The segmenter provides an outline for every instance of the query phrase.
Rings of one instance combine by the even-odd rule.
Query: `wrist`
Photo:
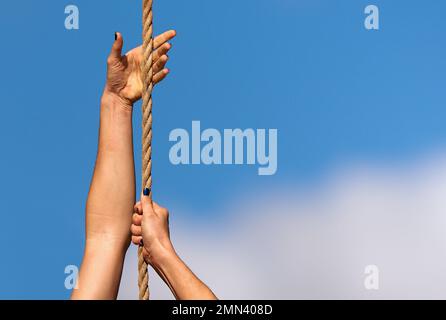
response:
[[[101,107],[103,107],[116,110],[117,111],[122,111],[126,113],[130,113],[131,114],[133,110],[133,103],[130,101],[121,97],[117,94],[107,89],[107,87],[106,87],[101,98]]]
[[[117,95],[108,91],[105,91],[101,99],[100,116],[100,133],[99,137],[100,139],[99,148],[100,150],[108,153],[118,151],[118,155],[124,154],[123,151],[127,150],[131,150],[132,128],[132,121],[133,109],[132,104],[125,101]],[[129,155],[127,151],[125,155]]]
[[[171,243],[163,244],[154,245],[148,250],[149,254],[149,262],[152,267],[159,270],[163,270],[173,263],[179,259],[179,258]]]

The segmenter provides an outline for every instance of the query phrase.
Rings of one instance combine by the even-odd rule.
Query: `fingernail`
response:
[[[117,32],[115,32],[115,42],[117,40],[118,36]]]
[[[141,239],[140,242],[140,246],[142,246],[143,248],[144,244],[143,239]]]
[[[149,188],[145,188],[143,192],[144,196],[149,196],[151,192],[151,189]]]

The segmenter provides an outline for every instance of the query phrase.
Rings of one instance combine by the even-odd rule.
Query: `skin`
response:
[[[158,273],[170,288],[177,299],[217,299],[210,289],[198,279],[177,255],[170,240],[167,210],[156,205],[147,197],[142,197],[142,202],[135,205],[135,183],[132,130],[132,118],[133,104],[141,98],[143,88],[140,66],[142,59],[142,47],[137,47],[122,57],[123,40],[122,35],[118,33],[107,61],[107,81],[101,101],[99,139],[97,158],[86,206],[86,246],[78,280],[78,289],[74,290],[71,299],[76,300],[111,300],[117,298],[125,255],[132,239],[138,245],[144,238],[144,258]],[[164,67],[168,60],[167,52],[172,48],[168,42],[176,36],[175,31],[170,30],[155,38],[154,45],[154,79],[155,85],[163,80],[170,71]]]
[[[145,260],[158,274],[169,287],[177,300],[216,300],[217,298],[214,294],[187,266],[180,258],[176,252],[170,238],[169,223],[169,214],[168,210],[151,201],[150,197],[142,195],[141,202],[137,203],[134,208],[135,212],[132,219],[133,223],[131,227],[132,237],[132,242],[136,245],[143,245],[143,255]]]
[[[141,98],[142,88],[140,65],[142,58],[142,48],[138,47],[130,51],[126,55],[122,56],[123,40],[122,35],[118,33],[107,61],[107,82],[101,99],[99,139],[97,158],[86,206],[86,242],[84,255],[78,279],[78,289],[73,291],[71,299],[116,299],[119,287],[125,254],[130,244],[131,235],[129,230],[132,222],[132,214],[135,201],[135,182],[132,129],[132,118],[133,104]],[[155,38],[154,45],[156,49],[154,57],[154,82],[158,83],[166,77],[170,70],[164,68],[168,58],[167,54],[171,47],[168,42],[176,36],[175,31],[171,30]]]

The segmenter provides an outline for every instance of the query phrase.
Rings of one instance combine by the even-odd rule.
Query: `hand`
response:
[[[151,265],[158,274],[169,287],[176,299],[181,300],[216,300],[217,298],[213,293],[189,268],[180,258],[176,253],[170,240],[169,223],[169,213],[167,209],[161,207],[155,203],[147,196],[142,196],[141,203],[137,203],[134,208],[135,213],[132,219],[133,223],[131,227],[132,238],[132,242],[138,246],[142,245],[143,257],[147,264]],[[147,194],[151,192],[144,192]]]
[[[167,209],[161,207],[150,199],[150,197],[143,195],[140,202],[135,205],[134,210],[135,212],[132,219],[131,234],[132,232],[132,242],[136,245],[143,245],[143,253],[145,261],[152,266],[156,265],[161,257],[174,253],[174,249],[170,239],[169,222],[169,213]]]
[[[120,33],[116,33],[116,39],[112,47],[112,49],[107,61],[108,68],[107,73],[107,82],[105,92],[115,94],[124,101],[127,105],[131,105],[141,98],[142,94],[143,86],[141,70],[141,64],[143,57],[142,50],[142,46],[136,48],[128,52],[126,55],[122,56],[123,38]],[[167,42],[177,35],[173,29],[158,36],[154,39],[153,76],[153,81],[156,84],[163,80],[170,71],[164,68],[168,60],[168,53],[171,48],[171,44]]]

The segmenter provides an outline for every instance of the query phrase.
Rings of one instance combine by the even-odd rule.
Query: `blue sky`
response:
[[[219,209],[232,199],[243,194],[286,184],[307,184],[322,178],[335,166],[356,161],[399,161],[442,148],[446,140],[445,112],[446,92],[446,53],[444,17],[446,4],[439,1],[408,1],[253,0],[193,1],[155,1],[156,33],[174,27],[178,32],[171,55],[169,79],[156,89],[154,119],[154,179],[156,200],[168,207],[173,201],[194,213],[185,218],[201,223],[222,218]],[[125,1],[26,1],[4,2],[0,11],[0,27],[2,74],[0,85],[2,112],[0,119],[0,139],[3,151],[0,160],[1,183],[0,188],[0,238],[2,257],[0,268],[0,298],[67,298],[69,294],[64,288],[64,266],[80,263],[83,247],[84,208],[96,153],[100,95],[104,84],[106,58],[116,30],[123,33],[128,50],[140,43],[140,3]],[[256,167],[244,166],[172,166],[169,161],[169,132],[176,128],[190,129],[192,120],[200,120],[203,128],[277,128],[279,132],[279,161],[277,175],[259,178]],[[363,26],[364,9],[367,4],[378,4],[381,14],[381,30],[368,32]],[[67,31],[64,27],[64,7],[73,3],[80,8],[80,31]],[[138,180],[140,169],[140,104],[135,107],[135,137]]]

